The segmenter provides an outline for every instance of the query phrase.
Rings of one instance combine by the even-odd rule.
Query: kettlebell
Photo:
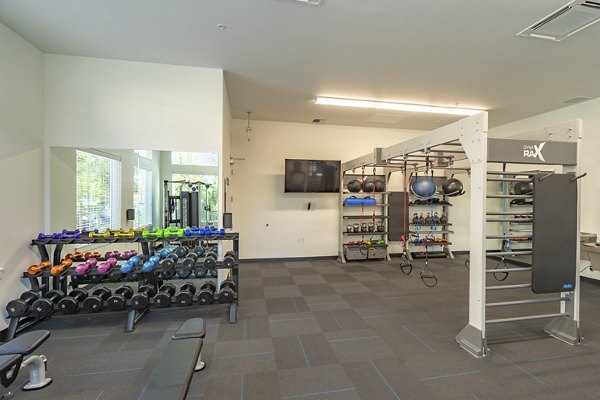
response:
[[[352,225],[347,225],[346,227],[346,231],[349,233],[352,233],[353,232],[353,228]]]
[[[432,218],[430,214],[431,213],[427,213],[427,217],[426,215],[424,222],[425,220],[425,224],[431,224],[432,220]]]
[[[377,222],[377,231],[380,232],[384,232],[385,228],[385,224],[383,222],[379,222],[378,224]]]
[[[434,214],[432,218],[432,222],[436,224],[439,224],[440,222],[440,218],[437,212],[434,212]]]
[[[424,220],[425,221],[422,212],[419,216],[419,220],[418,218],[419,224],[424,224]]]
[[[368,226],[368,231],[370,232],[374,232],[375,230],[375,225],[372,223],[371,222]]]
[[[368,232],[369,230],[369,228],[367,224],[365,223],[364,222],[361,226],[362,233],[363,232]]]
[[[359,233],[360,231],[360,225],[358,223],[354,223],[356,224],[353,224],[353,229],[354,233]]]
[[[419,222],[418,214],[416,213],[415,212],[412,219],[412,223],[414,224],[418,224]]]
[[[448,220],[447,216],[444,212],[440,218],[440,223],[445,224],[449,221]]]

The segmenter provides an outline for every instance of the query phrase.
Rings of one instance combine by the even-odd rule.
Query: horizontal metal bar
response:
[[[531,284],[515,284],[511,285],[507,285],[493,286],[486,287],[486,290],[495,290],[514,289],[527,288],[531,287]]]
[[[496,269],[486,270],[486,273],[499,273],[518,272],[527,272],[532,270],[532,267],[517,267],[513,268],[508,268]]]
[[[485,196],[488,198],[512,198],[516,199],[521,198],[533,198],[533,195],[508,195],[494,194],[490,194]]]
[[[512,301],[501,302],[489,303],[486,304],[486,307],[498,307],[518,305],[531,304],[541,303],[569,301],[569,297],[560,297],[558,298],[548,298],[532,299],[528,299]]]
[[[504,176],[517,175],[532,175],[542,173],[556,172],[553,170],[533,170],[531,171],[487,171],[488,176],[489,175],[500,175]]]
[[[498,319],[486,320],[486,324],[490,324],[510,322],[519,321],[530,320],[541,319],[561,317],[565,317],[570,314],[564,313],[555,313],[553,314],[546,314],[527,316],[517,317]]]
[[[531,234],[529,235],[520,235],[522,236],[514,235],[490,235],[486,236],[486,239],[519,239],[524,238],[528,236],[531,236]],[[529,239],[524,239],[520,241],[531,240],[530,237]]]
[[[488,212],[485,214],[489,216],[498,215],[522,215],[533,216],[533,212]]]
[[[533,180],[534,179],[526,178],[521,179],[515,178],[487,178],[487,181],[498,182],[532,182]]]
[[[504,252],[500,251],[501,252],[488,252],[487,251],[486,256],[496,256],[515,255],[531,255],[533,251],[529,250],[525,250],[527,251],[508,251]]]

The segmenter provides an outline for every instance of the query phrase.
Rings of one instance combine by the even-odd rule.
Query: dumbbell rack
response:
[[[52,265],[59,265],[62,259],[62,253],[65,245],[108,244],[139,243],[142,249],[142,255],[146,258],[155,253],[158,246],[163,245],[176,244],[192,246],[198,245],[202,241],[218,242],[228,240],[233,242],[233,250],[238,256],[230,277],[235,283],[237,291],[233,302],[229,303],[229,323],[237,323],[237,314],[239,283],[239,233],[227,233],[223,235],[201,236],[171,236],[162,238],[154,237],[144,238],[137,234],[133,237],[106,238],[102,237],[86,237],[62,239],[32,239],[32,245],[37,247],[40,254],[41,261],[49,261],[52,253]],[[74,267],[70,267],[62,274],[58,276],[51,275],[49,269],[44,269],[39,275],[31,276],[24,272],[22,278],[28,280],[32,290],[43,295],[52,289],[61,291],[66,294],[69,285],[74,288],[78,286],[72,279],[70,283],[68,278],[76,276]],[[126,275],[121,280],[137,281],[139,285],[151,283],[157,290],[164,280],[161,276],[162,269],[159,265],[153,272],[138,272],[136,279],[128,279]],[[15,318],[11,318],[6,334],[6,340],[11,340],[18,332],[39,321],[36,317],[29,316]],[[126,331],[132,331],[137,323],[150,309],[140,311],[131,310],[128,314]],[[181,279],[177,274],[168,280],[198,279],[193,275]],[[85,276],[102,275],[108,276],[111,274],[99,274],[95,269],[91,269]],[[231,269],[218,260],[215,269]],[[182,262],[175,264],[176,271],[182,268]],[[105,258],[99,257],[97,262],[102,262]],[[218,294],[215,294],[215,299],[218,303]],[[120,257],[118,261],[124,261]]]

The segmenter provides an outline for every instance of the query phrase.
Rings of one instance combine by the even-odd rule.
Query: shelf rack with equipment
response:
[[[388,183],[386,175],[378,174],[375,168],[371,174],[366,174],[364,166],[359,175],[351,171],[342,171],[342,183],[340,193],[340,227],[338,260],[343,263],[353,260],[390,260],[388,249],[388,200],[389,192],[385,191]]]
[[[52,290],[66,295],[69,288],[74,289],[82,285],[98,287],[102,282],[137,284],[138,289],[144,285],[151,285],[155,293],[165,281],[189,279],[216,280],[215,285],[219,289],[218,272],[201,277],[193,272],[197,269],[203,267],[205,258],[199,257],[191,265],[179,258],[168,272],[163,266],[157,265],[151,271],[143,272],[141,263],[168,246],[173,247],[187,247],[190,251],[197,247],[209,248],[227,241],[231,242],[232,254],[236,256],[224,259],[222,254],[210,260],[212,271],[228,270],[227,279],[231,280],[236,288],[232,298],[228,300],[230,324],[237,322],[237,315],[239,284],[239,233],[225,233],[221,235],[201,236],[181,236],[173,235],[165,237],[142,237],[141,232],[137,232],[130,237],[90,237],[84,234],[77,238],[43,238],[33,239],[31,243],[39,250],[41,261],[51,266],[59,266],[64,260],[63,252],[68,245],[113,244],[136,244],[141,247],[140,264],[130,273],[120,273],[120,266],[128,260],[117,256],[117,263],[105,273],[101,273],[95,268],[91,268],[83,275],[77,275],[76,267],[87,260],[81,258],[72,260],[72,264],[61,272],[53,275],[50,268],[44,268],[34,275],[24,272],[22,278],[28,281],[32,291],[42,297]],[[10,340],[20,331],[46,317],[39,318],[33,312],[21,317],[11,317],[5,340]],[[137,311],[132,307],[127,314],[126,332],[134,330],[136,323],[149,311],[149,307]],[[105,258],[98,255],[94,259],[99,263],[106,262]],[[213,299],[219,302],[219,294],[215,291]],[[52,316],[59,315],[55,312]]]

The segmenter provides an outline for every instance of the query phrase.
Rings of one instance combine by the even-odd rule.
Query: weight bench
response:
[[[46,357],[42,355],[31,355],[23,361],[24,357],[29,355],[48,339],[51,333],[47,330],[40,330],[26,333],[0,346],[0,382],[3,387],[8,388],[16,379],[21,367],[29,366],[29,382],[23,388],[23,390],[33,390],[40,389],[48,385],[52,382],[51,378],[46,378]],[[0,399],[7,399],[13,397],[10,392],[4,395],[0,395]]]
[[[193,375],[193,372],[202,370],[206,365],[201,360],[201,351],[205,335],[206,325],[203,318],[193,318],[185,321],[174,334],[163,352],[148,381],[139,396],[137,400],[182,400],[186,398]]]

